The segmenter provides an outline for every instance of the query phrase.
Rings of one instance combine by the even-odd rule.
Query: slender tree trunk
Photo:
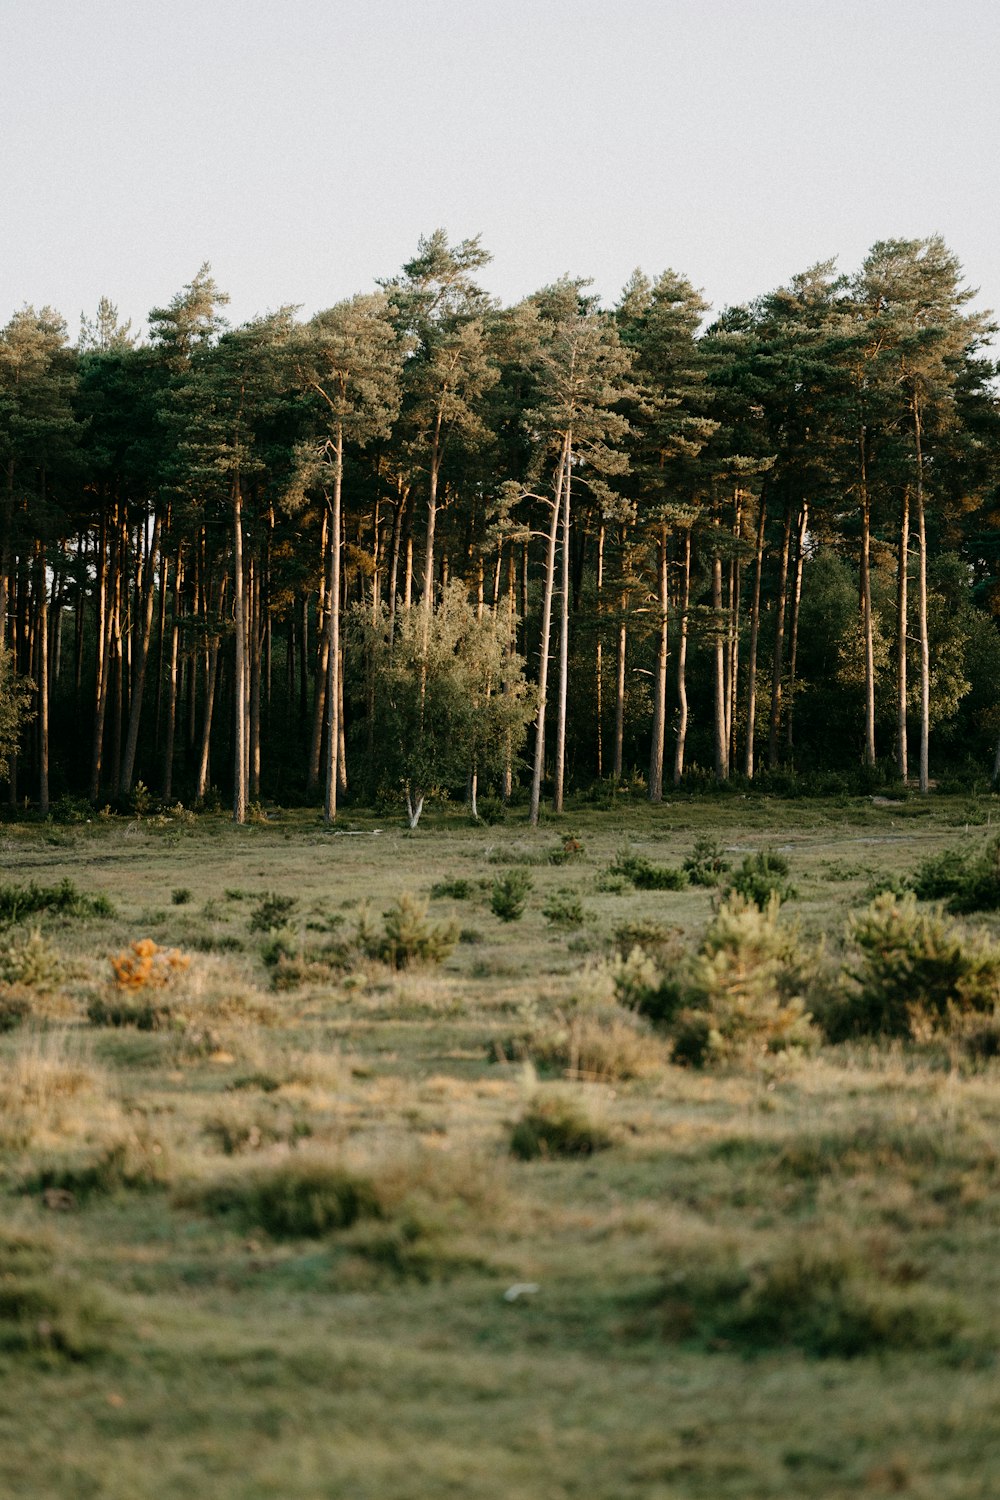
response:
[[[330,641],[329,602],[331,596],[334,545],[330,535],[328,506],[322,515],[320,546],[324,564],[317,610],[317,630],[319,637],[315,678],[314,702],[306,788],[309,796],[317,792],[320,782],[323,742],[327,716],[326,712]]]
[[[556,484],[547,548],[541,616],[541,631],[538,692],[538,701],[530,809],[531,826],[537,826],[539,816],[541,785],[544,769],[545,727],[552,604],[555,575],[555,559],[568,445],[568,437],[563,444],[557,469]]]
[[[792,603],[789,639],[789,687],[786,720],[786,742],[790,753],[794,747],[794,720],[798,632],[803,578],[805,541],[808,525],[808,502],[802,501],[797,533],[792,595]]]
[[[181,553],[179,549],[174,568],[174,583],[170,637],[170,648],[166,698],[166,721],[163,750],[162,796],[168,802],[174,792],[172,784],[178,693],[179,625],[183,565]]]
[[[898,560],[897,597],[897,763],[900,776],[904,783],[908,776],[907,675],[908,585],[909,536],[910,524],[910,492],[908,487],[904,487],[901,506],[901,518]]]
[[[208,654],[204,695],[202,732],[196,783],[196,798],[199,803],[203,801],[209,784],[211,745],[214,715],[214,708],[219,670],[220,643],[218,636],[213,636]]]
[[[668,660],[668,539],[666,522],[660,523],[658,541],[658,615],[657,660],[654,681],[653,716],[648,795],[652,803],[662,802],[666,728],[667,674]]]
[[[261,664],[261,576],[257,558],[253,555],[250,560],[249,576],[251,586],[249,592],[250,647],[248,663],[249,689],[248,717],[249,737],[249,781],[251,798],[259,799],[261,790]]]
[[[568,661],[570,599],[571,486],[572,436],[568,435],[566,445],[565,474],[563,489],[561,583],[559,652],[559,672],[553,796],[553,811],[562,814],[564,803],[564,789],[569,666]]]
[[[603,645],[602,632],[604,557],[606,534],[606,525],[602,517],[599,530],[596,581],[596,614],[597,620],[595,658],[596,675],[595,679],[596,697],[596,766],[598,779],[603,778]]]
[[[861,492],[861,519],[862,523],[860,569],[862,625],[865,662],[865,737],[863,761],[866,766],[874,766],[876,758],[875,741],[875,684],[873,622],[870,569],[870,536],[871,522],[867,467],[867,430],[862,424],[859,437]]]
[[[38,665],[37,669],[38,711],[39,799],[39,810],[42,816],[47,816],[49,809],[49,682],[47,581],[45,547],[43,543],[37,543],[37,623]]]
[[[615,712],[613,755],[613,777],[618,784],[623,776],[623,758],[627,649],[627,613],[629,597],[628,593],[623,591],[620,597],[619,604],[620,611],[617,630],[616,649]]]
[[[930,677],[929,640],[927,607],[927,551],[925,505],[923,477],[922,425],[919,403],[914,399],[914,426],[917,462],[916,471],[916,492],[918,547],[918,614],[920,661],[920,714],[919,789],[922,794],[929,793],[929,733]]]
[[[325,773],[324,817],[327,822],[334,821],[337,813],[338,771],[341,732],[340,651],[341,531],[343,464],[343,427],[339,422],[336,431],[334,480],[330,524],[331,552],[330,556],[327,640],[328,675],[326,691],[327,713],[327,752]]]
[[[749,646],[748,675],[747,737],[744,769],[747,780],[752,780],[754,772],[756,706],[757,702],[757,663],[760,615],[760,605],[766,510],[765,497],[761,494],[755,552],[755,564],[751,614],[751,625]]]
[[[430,452],[428,504],[423,593],[423,605],[428,623],[433,608],[434,598],[434,552],[439,479],[440,471],[443,410],[439,407],[436,417]],[[429,622],[425,629],[429,629]]]
[[[713,649],[714,665],[714,712],[715,772],[717,780],[721,782],[727,780],[729,775],[728,738],[726,719],[725,648],[725,632],[723,620],[722,561],[717,538],[712,560],[712,604],[714,619],[714,645]]]
[[[142,577],[142,601],[141,628],[134,655],[133,679],[126,744],[118,795],[125,797],[131,791],[134,773],[154,611],[156,571],[159,559],[160,519],[158,514],[154,520],[151,542]]]
[[[775,642],[772,663],[771,708],[768,749],[768,763],[771,770],[777,768],[781,709],[785,622],[787,606],[787,594],[792,516],[790,505],[786,503],[779,573],[778,594],[776,604]]]
[[[678,724],[675,742],[673,781],[675,786],[679,784],[684,773],[688,719],[688,703],[686,681],[686,665],[689,628],[690,588],[691,574],[691,529],[689,525],[684,531],[684,549],[678,635],[677,659]]]
[[[237,824],[245,824],[247,809],[247,759],[246,726],[247,705],[246,690],[246,656],[247,642],[245,584],[243,549],[242,488],[238,475],[233,484],[234,615],[235,654],[234,659],[234,773],[233,818]]]

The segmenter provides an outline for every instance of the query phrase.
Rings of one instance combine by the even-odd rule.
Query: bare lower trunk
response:
[[[798,632],[803,577],[805,540],[808,526],[808,502],[803,501],[800,514],[796,543],[796,558],[793,580],[789,651],[789,680],[786,725],[786,742],[790,753],[794,746],[794,719]]]
[[[786,503],[779,574],[774,650],[772,664],[771,705],[768,748],[768,763],[771,770],[777,768],[782,692],[782,682],[785,622],[787,606],[787,590],[792,516],[790,506]]]
[[[752,779],[754,771],[755,731],[757,693],[756,685],[761,586],[766,508],[763,494],[761,498],[756,540],[754,580],[751,610],[751,624],[748,661],[748,687],[747,734],[744,770],[748,779]]]
[[[929,641],[927,607],[927,550],[923,474],[922,433],[919,407],[914,402],[914,420],[917,462],[917,477],[916,490],[918,546],[918,612],[920,659],[920,712],[919,787],[922,794],[929,792],[929,726],[930,680]]]
[[[417,827],[424,806],[424,794],[413,791],[408,783],[405,790],[408,825],[411,830]]]
[[[866,766],[874,766],[876,758],[875,741],[875,681],[873,623],[870,566],[870,503],[867,474],[867,433],[863,425],[860,431],[861,517],[862,525],[860,567],[861,610],[865,668],[865,723],[863,761]]]
[[[571,489],[571,439],[567,439],[563,489],[561,583],[559,650],[559,672],[553,795],[553,810],[557,813],[563,812],[564,796],[568,687],[568,661],[570,594]]]
[[[127,737],[118,794],[124,797],[130,792],[133,779],[146,677],[155,600],[155,577],[159,554],[160,519],[156,516],[149,551],[143,572],[142,591],[142,622],[136,645]]]
[[[728,740],[725,706],[725,633],[723,617],[722,578],[722,559],[717,549],[712,560],[712,603],[714,619],[714,644],[713,648],[714,668],[714,734],[715,750],[714,757],[716,778],[720,781],[727,781],[729,773]]]
[[[343,466],[343,428],[338,424],[335,452],[335,467],[330,526],[331,547],[329,577],[328,621],[328,672],[326,688],[327,716],[327,757],[325,771],[324,817],[328,823],[336,819],[341,725],[340,660],[341,522]]]
[[[678,633],[677,662],[678,722],[675,742],[673,776],[674,785],[678,785],[683,777],[688,723],[688,703],[686,683],[686,667],[689,621],[691,565],[691,532],[689,526],[684,532],[684,552]]]
[[[37,676],[38,698],[39,812],[46,817],[49,810],[49,681],[47,581],[45,551],[44,544],[38,544],[37,604],[37,627],[38,659]]]
[[[620,782],[623,776],[623,751],[626,681],[627,641],[627,621],[628,593],[623,593],[620,598],[620,614],[617,632],[615,694],[615,715],[613,757],[613,776],[616,782]]]
[[[537,826],[539,816],[541,785],[544,767],[545,739],[545,723],[551,626],[552,601],[554,589],[555,559],[568,443],[564,442],[559,461],[547,549],[543,598],[542,603],[537,715],[530,809],[531,826]]]
[[[656,669],[654,679],[654,695],[648,795],[652,803],[662,802],[665,746],[668,649],[668,579],[667,526],[661,522],[658,540],[658,610],[659,614]]]
[[[603,648],[602,631],[604,555],[606,532],[606,527],[602,518],[599,531],[596,582],[596,600],[597,634],[595,653],[596,729],[596,764],[598,780],[603,777]]]
[[[233,818],[238,825],[246,821],[247,804],[246,679],[246,608],[243,551],[242,497],[240,481],[238,477],[233,486],[234,606],[234,634],[235,646],[234,669],[234,773]]]
[[[903,489],[898,564],[897,595],[897,763],[901,779],[905,782],[908,775],[907,683],[908,578],[909,534],[909,511],[910,495],[908,487]]]

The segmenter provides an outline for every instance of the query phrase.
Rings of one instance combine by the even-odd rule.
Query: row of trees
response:
[[[783,767],[872,766],[891,749],[899,775],[929,786],[931,728],[947,757],[984,751],[1000,720],[996,511],[1000,424],[986,317],[971,312],[960,265],[939,238],[878,243],[853,277],[826,262],[705,327],[708,308],[684,276],[634,274],[614,308],[602,309],[584,281],[567,278],[508,308],[495,303],[477,281],[488,256],[476,239],[453,245],[437,231],[394,279],[302,322],[291,307],[230,329],[208,267],[149,320],[149,339],[139,341],[106,300],[72,345],[56,313],[23,308],[0,333],[0,765],[11,797],[127,798],[139,777],[167,800],[231,787],[237,820],[262,790],[322,797],[330,819],[345,788],[403,788],[414,822],[429,791],[487,783],[508,796],[523,775],[535,818],[546,789],[559,811],[568,783],[642,772],[653,802],[700,763],[720,780]],[[518,756],[533,721],[527,765]]]

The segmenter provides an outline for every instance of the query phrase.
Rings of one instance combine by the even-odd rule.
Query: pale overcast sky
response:
[[[770,289],[816,261],[833,255],[850,271],[875,239],[943,234],[988,306],[1000,309],[1000,244],[996,220],[1000,144],[995,78],[1000,62],[1000,5],[987,0],[367,0],[0,0],[0,322],[24,302],[57,306],[76,335],[81,310],[93,311],[102,292],[136,321],[168,300],[208,259],[238,321],[290,301],[311,312],[395,272],[422,234],[443,225],[454,240],[480,232],[495,258],[483,279],[493,293],[510,301],[567,272],[588,276],[610,301],[636,264],[653,274],[669,266],[688,275],[717,308]]]

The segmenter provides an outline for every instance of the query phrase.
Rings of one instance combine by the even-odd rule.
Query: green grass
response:
[[[986,1500],[1000,1491],[995,1399],[1000,1297],[1000,1061],[931,1040],[825,1046],[809,1057],[766,1056],[707,1074],[670,1066],[652,1033],[647,1068],[541,1073],[503,1048],[513,1035],[603,1024],[584,971],[643,933],[664,961],[705,933],[718,894],[708,885],[656,891],[605,880],[622,846],[650,866],[677,868],[707,839],[734,868],[768,848],[788,858],[798,896],[788,915],[835,960],[873,879],[897,877],[955,844],[955,818],[970,822],[969,847],[986,846],[990,830],[964,799],[940,798],[919,818],[863,801],[694,800],[571,811],[574,857],[552,862],[553,822],[533,832],[517,810],[500,826],[470,827],[459,810],[430,809],[417,834],[352,809],[351,829],[379,836],[339,838],[304,811],[238,830],[220,816],[162,828],[103,819],[59,831],[8,824],[2,831],[7,882],[109,898],[83,922],[55,905],[30,914],[61,962],[54,988],[30,991],[30,1013],[0,1039],[0,1495],[45,1500],[232,1497],[248,1500],[550,1500],[833,1500],[898,1493],[924,1500]],[[436,963],[397,969],[357,948],[358,925],[433,889],[435,917],[477,930]],[[568,1098],[608,1149],[511,1157],[511,1132],[541,1108],[546,1123]],[[193,957],[153,995],[116,996],[108,958],[144,936]],[[279,917],[300,961],[294,986],[275,989],[252,921],[266,903],[289,900]],[[534,889],[518,922],[505,924],[489,908],[498,865],[530,865]],[[143,1032],[112,1008],[149,1002],[170,1012],[169,1028]],[[549,913],[580,906],[586,929],[560,926]]]

